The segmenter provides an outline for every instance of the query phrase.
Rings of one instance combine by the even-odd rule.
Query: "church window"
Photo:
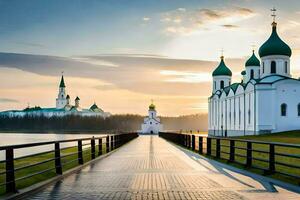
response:
[[[220,82],[220,88],[223,89],[224,87],[224,81],[222,79]]]
[[[255,70],[251,69],[250,74],[250,79],[253,79],[254,77],[254,71]]]
[[[153,113],[151,113],[152,119],[153,117]]]
[[[249,108],[248,113],[248,124],[252,123],[251,122],[251,112]]]
[[[214,89],[216,89],[216,81],[214,81]]]
[[[271,61],[271,73],[276,73],[276,62],[275,61]]]
[[[149,123],[152,125],[152,122]]]
[[[239,125],[241,125],[241,110],[239,110]]]
[[[298,116],[300,116],[300,102],[297,107],[299,108],[297,108],[298,110]]]
[[[289,62],[285,61],[285,73],[288,73],[288,63]]]
[[[281,116],[286,116],[287,114],[287,104],[283,103],[282,105],[281,103]]]
[[[248,124],[252,123],[251,122],[251,109],[250,111],[251,105],[251,93],[249,93],[249,105],[248,118]]]
[[[239,111],[239,118],[238,116],[239,120],[239,124],[238,122],[239,126],[241,123],[241,109],[240,111],[241,107],[241,99],[239,96],[238,100],[239,104],[239,109],[238,107]]]
[[[262,72],[263,74],[264,72],[265,63],[263,61]]]

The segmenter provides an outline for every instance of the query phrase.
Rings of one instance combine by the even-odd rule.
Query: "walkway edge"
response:
[[[211,159],[206,157],[191,150],[185,148],[167,140],[163,138],[162,138],[174,146],[178,148],[186,153],[191,154],[194,156],[190,158],[196,161],[196,162],[200,164],[199,161],[193,158],[194,157],[199,158],[217,165],[219,165],[219,166],[240,174],[250,177],[254,179],[258,179],[265,182],[269,182],[270,183],[278,186],[282,188],[290,191],[295,192],[300,194],[300,187],[292,184],[288,183],[275,179],[250,172],[246,170],[242,169],[229,165],[223,163],[216,160]]]
[[[119,147],[109,152],[96,158],[74,168],[68,170],[61,175],[57,176],[54,177],[48,180],[46,180],[23,189],[19,190],[18,193],[7,195],[0,197],[1,200],[20,199],[24,198],[22,197],[27,197],[31,194],[35,193],[41,190],[51,184],[75,173],[79,171],[85,167],[96,162],[101,160],[109,156],[113,153],[117,151],[122,147],[127,145],[133,141],[134,139]]]

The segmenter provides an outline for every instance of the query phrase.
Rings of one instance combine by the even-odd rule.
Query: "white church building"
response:
[[[43,116],[47,117],[58,116],[74,115],[87,116],[99,116],[104,118],[110,116],[111,114],[107,112],[105,112],[94,103],[90,108],[82,108],[80,104],[80,98],[77,96],[74,101],[74,105],[71,104],[70,94],[69,96],[66,91],[66,87],[64,79],[64,76],[62,76],[60,82],[58,91],[58,95],[56,99],[56,107],[52,108],[42,108],[38,106],[32,107],[28,107],[22,110],[10,110],[2,112],[0,112],[0,115],[17,116],[24,116],[28,115]]]
[[[144,122],[141,125],[141,131],[139,131],[140,133],[145,134],[157,134],[162,131],[163,131],[163,126],[160,120],[161,119],[157,117],[157,113],[155,105],[152,102],[149,107],[148,114],[149,114],[148,117],[144,118]]]
[[[291,76],[290,69],[290,58],[292,53],[291,48],[277,35],[277,24],[274,19],[272,26],[272,31],[271,35],[268,39],[259,49],[259,54],[260,60],[256,57],[254,51],[252,55],[245,63],[245,70],[241,73],[243,77],[241,83],[231,83],[232,73],[229,67],[225,63],[224,58],[222,55],[220,63],[213,72],[212,95],[208,98],[209,112],[209,135],[214,136],[233,136],[252,135],[281,132],[300,129],[300,80]]]

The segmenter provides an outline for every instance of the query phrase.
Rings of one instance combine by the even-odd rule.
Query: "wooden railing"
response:
[[[0,151],[5,151],[6,158],[0,162],[1,167],[0,176],[4,176],[2,184],[0,182],[0,187],[4,187],[5,190],[1,191],[1,193],[13,193],[17,192],[16,182],[30,179],[30,178],[50,172],[54,172],[57,176],[63,174],[64,168],[73,163],[76,164],[72,166],[82,165],[88,160],[92,160],[101,155],[109,152],[117,148],[138,136],[137,133],[122,133],[124,134],[119,134],[96,137],[65,140],[54,141],[33,143],[21,144],[16,145],[0,146]],[[46,145],[53,145],[53,150],[43,152],[15,158],[14,151],[16,150],[34,147],[44,146]],[[74,143],[77,145],[61,148],[61,144],[66,144]],[[24,160],[27,160],[26,164],[16,167],[15,164],[24,162]],[[42,165],[47,167],[39,171],[36,171],[32,168],[38,169]],[[18,177],[16,177],[16,173],[22,172],[23,171]],[[65,159],[65,163],[61,161]]]
[[[294,179],[300,185],[300,145],[283,143],[249,140],[230,138],[203,136],[195,134],[184,134],[168,132],[159,133],[160,137],[164,138],[170,141],[202,154],[213,157],[213,158],[226,160],[229,162],[237,163],[247,168],[254,168],[263,171],[265,175],[279,174]]]

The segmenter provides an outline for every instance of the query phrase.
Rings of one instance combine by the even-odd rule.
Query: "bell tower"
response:
[[[64,76],[62,75],[59,87],[58,97],[56,99],[56,108],[59,109],[64,108],[67,104],[68,100],[67,102],[66,89],[65,89],[66,87],[64,81]]]

